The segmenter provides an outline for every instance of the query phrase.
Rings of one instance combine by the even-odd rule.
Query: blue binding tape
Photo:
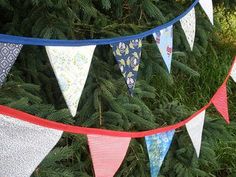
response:
[[[188,13],[198,4],[199,0],[195,0],[195,1],[187,10],[177,17],[170,21],[162,25],[156,27],[147,31],[135,35],[119,37],[104,39],[99,39],[79,40],[60,40],[48,39],[36,38],[26,37],[16,36],[12,35],[0,34],[0,42],[11,43],[27,45],[51,46],[76,46],[97,45],[106,45],[124,41],[134,40],[139,38],[143,38],[147,36],[151,35],[155,32],[163,29],[167,27],[172,25],[177,22]]]

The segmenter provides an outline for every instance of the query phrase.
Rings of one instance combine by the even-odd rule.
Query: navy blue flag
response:
[[[121,72],[125,79],[130,94],[133,95],[133,91],[134,89],[140,62],[141,58],[142,39],[138,39],[134,40],[116,43],[111,45],[112,49],[113,49],[113,53],[120,68]]]

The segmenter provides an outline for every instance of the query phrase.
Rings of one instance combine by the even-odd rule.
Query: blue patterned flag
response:
[[[124,77],[129,90],[130,94],[133,95],[133,91],[134,89],[140,62],[141,58],[142,39],[137,39],[135,40],[134,40],[123,42],[116,43],[111,45],[112,49],[113,49],[113,53],[120,68],[121,72]]]
[[[166,132],[152,135],[150,136],[146,136],[145,139],[147,147],[150,163],[151,177],[157,177],[164,159],[168,151],[173,138],[173,136],[175,132],[175,130],[173,130]]]
[[[173,45],[173,26],[170,26],[166,28],[159,31],[155,33],[153,33],[153,36],[159,49],[165,63],[167,67],[169,72],[170,72],[171,68],[172,53]]]
[[[14,63],[18,55],[19,54],[22,47],[22,45],[20,44],[2,43],[0,43],[0,86],[2,86],[3,82],[4,82],[6,77]]]

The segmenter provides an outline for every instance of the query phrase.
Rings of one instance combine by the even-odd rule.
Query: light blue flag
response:
[[[155,33],[153,33],[153,36],[159,49],[165,63],[169,72],[170,72],[171,68],[172,55],[173,45],[173,26],[170,26],[166,28],[159,31]]]
[[[145,139],[147,147],[150,163],[150,165],[151,177],[157,177],[159,173],[161,166],[168,151],[173,138],[173,136],[175,132],[175,130],[173,130],[166,132],[152,135],[150,136],[146,136]]]

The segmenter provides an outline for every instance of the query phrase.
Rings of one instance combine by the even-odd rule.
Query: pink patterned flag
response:
[[[131,138],[127,137],[113,137],[109,136],[93,135],[87,135],[88,139],[88,142],[91,154],[96,177],[113,177],[119,168],[126,154]]]
[[[224,118],[228,124],[230,122],[229,118],[228,109],[227,94],[226,83],[224,83],[217,91],[213,97],[212,100],[212,102],[218,111]]]

